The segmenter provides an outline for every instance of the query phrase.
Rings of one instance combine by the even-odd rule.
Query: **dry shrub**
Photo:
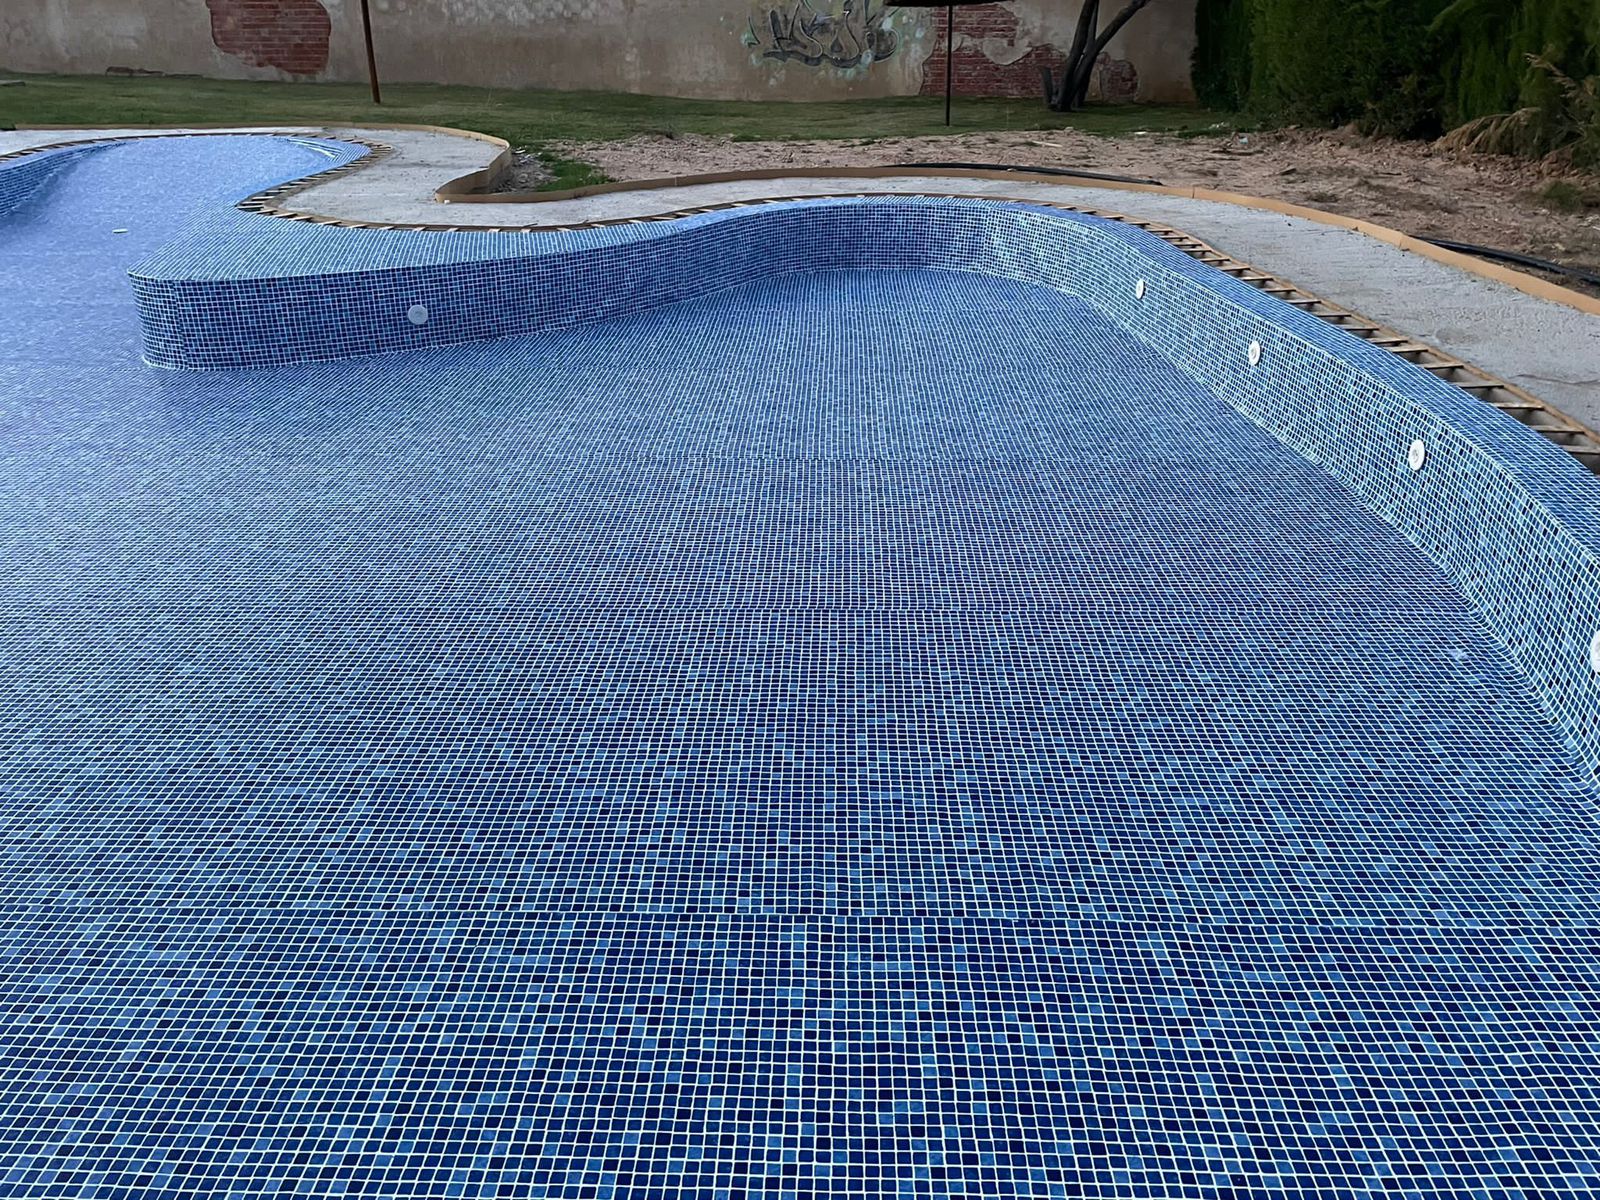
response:
[[[1530,88],[1535,103],[1508,113],[1494,114],[1470,121],[1445,135],[1440,143],[1445,149],[1538,158],[1557,157],[1563,162],[1582,169],[1600,168],[1600,77],[1591,76],[1581,82],[1570,77],[1540,55],[1527,56],[1535,72]]]

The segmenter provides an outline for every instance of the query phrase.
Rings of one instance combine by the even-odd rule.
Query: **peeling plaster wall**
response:
[[[898,42],[895,53],[880,61],[845,67],[764,58],[761,45],[751,45],[751,27],[767,32],[766,10],[742,3],[712,6],[699,0],[392,0],[376,0],[375,28],[387,31],[392,22],[424,24],[436,32],[426,39],[376,39],[381,66],[387,76],[404,79],[493,85],[615,90],[654,94],[747,99],[797,99],[914,94],[920,85],[922,53],[914,31],[927,15],[913,10],[885,10]]]
[[[599,0],[371,0],[380,72],[387,81],[609,90],[709,98],[802,100],[918,94],[943,88],[943,11],[883,7],[880,0],[802,0]],[[125,68],[229,78],[310,78],[351,81],[365,79],[359,3],[355,0],[6,0],[0,7],[0,69],[87,74]],[[1039,96],[1037,64],[1071,39],[1075,0],[1017,0],[956,10],[958,93]],[[1194,0],[1157,0],[1111,45],[1112,58],[1132,60],[1143,101],[1189,97]]]
[[[958,91],[971,95],[1038,97],[1042,95],[1041,66],[1059,76],[1078,12],[1078,4],[1022,0],[1018,2],[960,7],[955,10],[955,68]],[[1110,43],[1104,56],[1108,69],[1097,72],[1090,94],[1092,99],[1160,101],[1192,99],[1188,68],[1193,49],[1194,0],[1163,0],[1134,20]],[[943,14],[938,15],[937,39],[924,67],[923,94],[942,94],[945,65]],[[1102,6],[1114,11],[1115,3]]]
[[[365,78],[358,0],[290,0],[254,5],[236,0],[63,0],[0,0],[0,69],[25,72],[96,73],[122,68],[222,78],[281,79],[300,77],[335,80]],[[322,70],[299,76],[272,65],[254,65],[277,57],[293,66],[311,66],[308,50],[316,47],[318,21],[307,5],[323,10],[327,31]],[[232,31],[216,32],[217,9],[225,25],[268,24],[246,43]],[[298,52],[284,53],[293,35],[302,39]],[[243,53],[231,53],[219,47],[218,41]]]

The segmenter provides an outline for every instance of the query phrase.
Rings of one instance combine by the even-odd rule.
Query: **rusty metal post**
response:
[[[379,106],[382,102],[374,48],[370,15],[369,0],[361,0],[361,12],[370,85],[373,103]]]
[[[951,107],[953,87],[953,57],[954,53],[953,32],[953,20],[955,4],[947,6],[946,55],[945,123],[948,128],[951,124]]]

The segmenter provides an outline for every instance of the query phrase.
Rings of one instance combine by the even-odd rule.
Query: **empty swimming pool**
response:
[[[463,291],[493,244],[381,231],[313,231],[230,209],[245,192],[327,166],[317,147],[281,139],[216,137],[119,144],[63,160],[0,218],[7,361],[0,365],[0,1075],[0,1153],[5,1195],[107,1197],[306,1195],[737,1200],[810,1196],[1513,1197],[1591,1191],[1600,1132],[1599,879],[1589,669],[1588,479],[1501,416],[1392,416],[1360,372],[1432,405],[1431,383],[1324,346],[1271,307],[1221,317],[1179,289],[1214,285],[1123,233],[995,205],[837,203],[646,231],[659,266],[698,229],[782,259],[786,269],[557,327],[350,359],[308,352],[281,278],[323,294],[319,271],[467,261],[443,288],[418,275],[349,301],[338,326],[420,338],[486,301]],[[239,352],[252,369],[193,371],[145,366],[129,268],[158,281],[280,238],[228,310],[259,323],[208,343],[210,292],[140,293],[188,314],[152,335],[153,356]],[[996,221],[1026,221],[1030,239],[1107,238],[1060,287],[895,246],[909,212],[1007,264],[1032,262]],[[1275,428],[1281,398],[1308,381],[1320,404]]]

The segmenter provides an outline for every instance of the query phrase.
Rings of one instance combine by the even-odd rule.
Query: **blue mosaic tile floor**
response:
[[[897,271],[792,277],[592,328],[409,355],[246,373],[180,374],[143,368],[124,269],[220,202],[327,162],[291,142],[216,138],[115,147],[85,158],[0,226],[0,290],[8,323],[0,397],[0,1195],[22,1197],[364,1196],[768,1200],[814,1196],[1516,1198],[1591,1194],[1600,1154],[1596,799],[1503,655],[1435,568],[1322,474],[1073,298],[993,278]],[[156,218],[144,206],[177,185],[194,211]]]

